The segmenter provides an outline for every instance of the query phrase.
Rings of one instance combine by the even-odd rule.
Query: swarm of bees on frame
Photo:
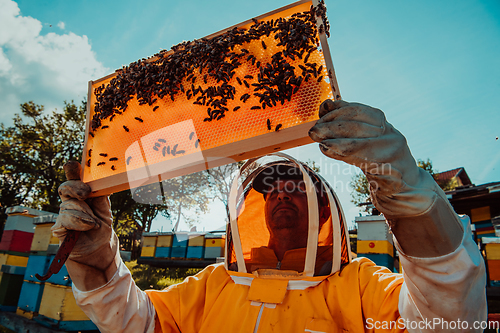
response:
[[[108,126],[101,126],[101,120],[110,119],[127,111],[127,103],[136,96],[140,105],[153,106],[159,99],[170,98],[173,102],[178,94],[182,94],[195,105],[207,106],[204,122],[219,121],[225,117],[225,113],[231,111],[236,112],[241,106],[228,109],[228,101],[235,100],[237,85],[252,89],[252,95],[258,99],[259,103],[250,107],[251,110],[263,110],[291,100],[293,94],[297,93],[302,83],[310,80],[323,81],[323,66],[308,61],[310,56],[319,46],[318,32],[329,36],[329,28],[324,0],[321,0],[318,6],[311,6],[309,11],[294,14],[290,17],[267,21],[258,21],[254,19],[249,29],[234,28],[220,35],[210,39],[203,38],[192,42],[184,42],[172,47],[173,53],[163,50],[149,59],[142,59],[120,69],[108,85],[102,85],[94,90],[96,101],[89,134],[93,137],[95,132]],[[273,54],[270,62],[262,63],[244,47],[244,44],[259,40],[264,36],[274,38],[281,50]],[[229,84],[242,62],[250,63],[260,69],[256,77],[249,75],[235,78],[238,85]],[[304,65],[299,65],[299,71],[287,62],[302,59]],[[252,96],[248,92],[239,97],[240,103],[246,103]],[[209,78],[216,80],[217,86],[201,87],[202,82],[206,85]],[[271,120],[267,119],[267,130],[272,130]],[[283,125],[277,124],[273,129],[278,132]],[[320,26],[316,26],[317,17],[322,19]],[[156,105],[151,109],[154,113],[160,107]],[[261,41],[262,48],[267,49],[265,42]],[[143,118],[135,117],[136,121],[143,122]],[[125,131],[129,131],[128,127],[122,126]],[[160,149],[165,156],[165,151]]]

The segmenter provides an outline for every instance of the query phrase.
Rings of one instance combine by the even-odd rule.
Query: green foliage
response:
[[[127,268],[131,271],[134,281],[141,290],[152,289],[161,290],[169,286],[182,282],[187,277],[197,274],[202,269],[190,268],[158,268],[146,265],[137,264],[136,261],[126,262]]]
[[[364,174],[361,172],[351,177],[350,185],[353,190],[351,193],[351,202],[358,206],[362,210],[368,213],[370,209],[369,205],[363,205],[371,200],[370,199],[369,184],[367,179]]]
[[[2,163],[0,167],[0,202],[2,214],[7,207],[15,205],[23,205],[51,212],[58,212],[59,200],[57,188],[66,179],[62,167],[67,160],[77,160],[81,157],[85,117],[86,101],[79,106],[65,102],[61,113],[56,110],[51,113],[44,112],[44,107],[30,102],[21,105],[21,115],[17,114],[13,117],[14,123],[10,128],[0,124],[0,159]],[[6,216],[1,216],[3,221]]]

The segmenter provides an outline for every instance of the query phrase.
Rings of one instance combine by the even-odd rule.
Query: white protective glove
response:
[[[118,239],[112,228],[112,219],[109,198],[103,197],[87,198],[91,191],[88,185],[78,180],[68,180],[59,187],[58,192],[61,198],[60,212],[52,229],[53,234],[62,242],[66,236],[67,230],[74,230],[81,231],[79,238],[67,261],[66,266],[75,286],[82,291],[95,289],[107,283],[117,270],[119,260]]]
[[[315,141],[319,142],[322,153],[329,157],[357,166],[363,171],[369,182],[372,201],[377,209],[384,214],[401,248],[406,255],[418,257],[435,257],[453,252],[461,242],[463,235],[463,229],[458,218],[443,192],[429,173],[418,167],[411,154],[403,135],[387,122],[383,111],[361,104],[327,100],[320,105],[319,119],[309,132],[310,137]]]

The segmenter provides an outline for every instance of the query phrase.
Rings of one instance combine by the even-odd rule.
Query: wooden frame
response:
[[[102,82],[115,77],[118,73],[113,73],[98,80],[89,82],[89,87],[84,152],[82,158],[82,179],[92,187],[92,196],[105,195],[124,190],[200,171],[222,165],[262,155],[311,143],[313,142],[307,135],[315,120],[289,127],[279,131],[271,131],[267,133],[246,139],[206,149],[199,149],[188,154],[151,164],[142,163],[144,166],[96,179],[90,179],[86,176],[87,162],[89,158],[89,131],[95,99],[93,95],[93,87]],[[319,38],[330,85],[332,92],[333,99],[337,100],[341,98],[325,33],[319,33]],[[257,17],[256,20],[262,20],[276,14],[307,4],[319,5],[318,0],[301,0]],[[251,19],[208,36],[204,38],[210,39],[223,34],[232,28],[247,26],[255,19]],[[143,158],[147,160],[143,146],[139,141],[139,148]],[[317,17],[317,27],[323,24],[321,17]]]

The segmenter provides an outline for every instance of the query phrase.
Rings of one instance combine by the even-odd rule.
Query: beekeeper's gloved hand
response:
[[[67,268],[73,282],[78,289],[83,291],[95,289],[107,283],[116,271],[119,260],[118,239],[112,228],[112,219],[109,198],[104,196],[103,197],[87,198],[91,191],[88,185],[78,180],[68,180],[59,187],[58,192],[61,199],[60,211],[55,224],[52,228],[52,232],[60,241],[64,240],[67,230],[77,230],[81,232],[78,240],[66,263]]]
[[[320,105],[318,122],[309,132],[310,138],[320,143],[320,150],[327,156],[357,166],[363,171],[369,182],[372,201],[377,209],[384,214],[400,246],[406,255],[421,257],[432,257],[446,254],[455,250],[461,242],[463,235],[462,225],[443,192],[436,183],[430,174],[417,166],[403,135],[387,122],[382,111],[363,104],[327,100]]]

